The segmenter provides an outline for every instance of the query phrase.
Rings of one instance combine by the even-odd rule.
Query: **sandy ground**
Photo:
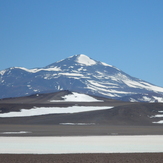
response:
[[[0,162],[3,163],[162,163],[163,161],[163,153],[149,153],[121,154],[117,153],[119,154],[113,153],[115,154],[59,154],[51,155],[53,154],[43,155],[36,155],[14,154],[0,154]]]

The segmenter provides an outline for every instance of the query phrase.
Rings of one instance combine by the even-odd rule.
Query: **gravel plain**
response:
[[[0,154],[0,162],[3,163],[162,163],[163,161],[163,153],[133,153],[131,154],[127,153],[120,154],[122,153],[114,153],[112,154],[54,154],[56,155],[48,154],[44,155],[20,154]]]

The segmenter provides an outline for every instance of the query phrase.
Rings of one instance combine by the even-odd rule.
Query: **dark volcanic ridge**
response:
[[[74,92],[66,91],[61,91],[61,92],[45,94],[37,94],[29,96],[22,97],[16,98],[12,98],[4,99],[0,100],[0,124],[22,124],[27,125],[31,124],[40,125],[96,125],[137,125],[142,126],[146,125],[146,126],[150,125],[154,126],[163,124],[163,103],[135,103],[119,101],[111,99],[103,98],[104,97],[90,96],[76,93],[75,95],[81,95],[84,97],[93,99],[95,100],[91,102],[80,101],[82,102],[76,101],[65,101],[65,97],[73,96]],[[73,112],[46,113],[42,115],[27,116],[28,114],[21,117],[17,116],[18,117],[11,116],[7,117],[3,116],[9,113],[13,113],[18,114],[24,109],[29,112],[36,109],[41,107],[45,110],[49,108],[56,109],[67,109],[67,108],[71,111],[71,109],[78,108],[87,107],[85,111]],[[104,109],[95,109],[98,107],[105,107]],[[93,110],[89,110],[90,106]]]

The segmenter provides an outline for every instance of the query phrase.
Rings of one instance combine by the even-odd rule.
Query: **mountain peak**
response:
[[[153,85],[140,79],[135,78],[112,66],[102,62],[94,60],[87,56],[83,54],[78,54],[80,55],[75,55],[52,64],[42,68],[28,69],[22,67],[18,67],[7,69],[9,70],[0,71],[0,98],[13,97],[32,94],[38,92],[56,92],[62,90],[69,90],[75,92],[84,93],[92,95],[101,96],[110,98],[127,100],[151,102],[156,100],[162,103],[163,99],[163,88]]]
[[[76,62],[80,64],[86,65],[87,66],[91,66],[96,64],[96,61],[95,61],[87,56],[83,54],[81,54],[77,55],[77,57]]]

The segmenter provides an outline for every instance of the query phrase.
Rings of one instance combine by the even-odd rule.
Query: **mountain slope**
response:
[[[92,59],[85,55],[81,54],[82,55],[76,55],[54,63],[42,68],[32,69],[28,69],[20,67],[15,67],[0,71],[0,98],[13,97],[28,95],[36,93],[45,92],[56,92],[62,90],[68,90],[93,95],[116,99],[120,99],[128,101],[157,102],[155,101],[162,102],[163,100],[163,88],[154,85],[140,79],[135,78],[116,68],[112,66],[102,62],[96,61]]]

